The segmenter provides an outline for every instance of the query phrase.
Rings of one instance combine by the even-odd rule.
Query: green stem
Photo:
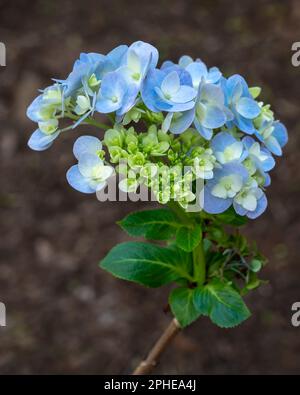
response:
[[[193,254],[194,275],[194,278],[198,285],[203,285],[205,281],[206,277],[206,264],[204,250],[203,246],[203,242],[201,241],[198,246],[194,249]]]
[[[101,123],[91,118],[87,118],[81,123],[83,124],[87,124],[98,127],[102,129],[106,130],[111,128],[111,126]],[[67,112],[66,111],[65,116],[72,120],[77,121],[80,117],[71,113],[72,112]]]
[[[101,123],[93,119],[89,118],[88,118],[84,120],[84,123],[86,123],[90,125],[98,127],[102,129],[107,130],[111,128],[111,126]]]
[[[206,265],[205,256],[202,239],[198,246],[194,249],[193,254],[193,278],[195,282],[200,285],[204,284],[206,277]],[[175,201],[170,201],[168,204],[169,208],[174,212],[182,223],[187,226],[193,227],[195,225],[181,206]]]

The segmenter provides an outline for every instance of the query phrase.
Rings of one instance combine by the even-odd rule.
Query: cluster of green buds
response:
[[[172,134],[164,132],[153,123],[146,132],[137,133],[133,126],[127,129],[123,126],[117,125],[112,129],[106,131],[104,137],[104,144],[107,148],[110,158],[110,162],[116,165],[116,171],[124,177],[119,184],[119,188],[124,192],[136,192],[140,184],[148,187],[158,202],[165,204],[174,199],[183,207],[195,200],[194,186],[193,184],[196,179],[208,179],[213,177],[213,170],[216,160],[211,149],[205,147],[205,142],[197,132],[191,129],[176,137]],[[203,140],[201,146],[199,146],[199,140]]]

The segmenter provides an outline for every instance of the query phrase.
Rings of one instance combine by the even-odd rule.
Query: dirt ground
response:
[[[254,316],[239,328],[227,331],[216,328],[206,319],[202,319],[180,334],[166,353],[156,371],[161,374],[300,374],[300,329],[291,326],[291,305],[300,299],[299,231],[300,227],[300,157],[299,110],[300,102],[299,83],[300,69],[291,65],[291,43],[300,40],[300,9],[298,0],[283,1],[165,1],[122,0],[52,1],[48,0],[16,1],[0,0],[0,40],[7,46],[7,67],[0,67],[0,171],[1,181],[0,204],[0,300],[7,305],[7,328],[0,328],[0,374],[7,374],[128,374],[171,318],[163,312],[168,289],[150,290],[115,279],[97,267],[97,263],[116,243],[128,239],[114,223],[133,209],[148,207],[144,204],[99,203],[94,196],[83,195],[71,189],[65,180],[65,172],[73,164],[72,145],[78,134],[85,132],[97,133],[92,129],[82,128],[57,140],[51,149],[43,153],[31,152],[25,144],[35,125],[25,118],[26,107],[36,95],[37,89],[49,85],[51,77],[64,78],[81,51],[106,52],[120,43],[130,43],[139,39],[151,42],[159,48],[162,58],[176,59],[183,53],[202,58],[207,64],[219,66],[226,75],[237,72],[244,75],[251,85],[263,86],[265,100],[271,102],[278,116],[289,128],[290,141],[273,174],[272,185],[268,190],[269,208],[263,216],[246,226],[245,233],[256,240],[270,262],[262,275],[271,282],[248,297],[247,302]]]

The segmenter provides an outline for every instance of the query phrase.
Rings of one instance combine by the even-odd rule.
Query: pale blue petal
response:
[[[42,133],[38,128],[31,136],[28,141],[28,145],[32,150],[39,151],[43,151],[47,149],[52,145],[53,141],[57,138],[60,133],[60,131],[58,131],[52,134],[48,135]]]
[[[277,123],[277,122],[272,126],[274,126],[274,130],[272,134],[277,140],[279,143],[281,147],[283,147],[287,144],[288,140],[288,135],[286,127],[281,123]]]
[[[97,138],[93,136],[80,136],[75,142],[73,148],[73,152],[75,157],[79,160],[80,156],[81,156],[86,153],[95,155],[98,152],[102,149],[102,145],[101,141]]]
[[[267,149],[262,148],[261,151],[269,157],[262,162],[262,167],[263,171],[267,172],[273,169],[274,168],[276,163],[274,159],[270,153]]]
[[[104,98],[108,98],[110,99],[113,97],[122,98],[124,95],[127,89],[127,85],[122,76],[117,72],[113,72],[106,74],[102,81],[99,96]]]
[[[174,113],[169,112],[166,116],[162,124],[162,130],[165,134],[166,133],[169,131],[171,123]]]
[[[232,203],[232,199],[223,199],[213,196],[209,187],[205,185],[204,190],[204,196],[203,207],[204,211],[210,214],[217,214],[221,213],[225,211],[230,207]]]
[[[103,165],[103,161],[96,155],[88,154],[89,153],[85,153],[80,156],[78,164],[78,168],[80,172],[84,177],[88,177],[93,178],[94,174],[93,169],[99,166]]]
[[[226,122],[228,123],[234,120],[234,115],[232,111],[228,108],[227,107],[223,107],[223,110],[226,116]]]
[[[278,156],[282,156],[282,151],[281,147],[279,143],[275,137],[271,135],[270,137],[265,140],[264,141],[265,146],[267,147],[269,151],[273,153],[274,155]]]
[[[128,48],[135,50],[134,51],[137,53],[141,60],[143,71],[145,71],[145,68],[150,67],[150,68],[154,68],[156,67],[158,62],[159,56],[158,50],[155,47],[148,43],[146,43],[142,41],[138,41],[134,43]],[[150,59],[150,64],[149,62]]]
[[[237,125],[241,130],[242,131],[249,134],[253,134],[255,131],[252,120],[244,118],[238,114],[235,114],[235,122]]]
[[[230,133],[226,132],[220,132],[213,138],[211,143],[211,147],[214,153],[219,152],[224,152],[225,149],[229,146],[237,142],[237,141]]]
[[[173,94],[171,100],[175,103],[184,103],[188,102],[192,100],[196,97],[197,93],[197,92],[194,88],[187,86],[183,85],[185,86],[181,86],[177,93]]]
[[[173,117],[173,119],[171,119],[171,123],[169,127],[170,131],[175,134],[179,134],[183,132],[188,129],[191,125],[194,119],[194,111],[193,109],[182,113],[180,117]]]
[[[217,107],[212,105],[208,105],[206,108],[205,114],[203,119],[202,122],[203,127],[209,129],[213,129],[218,128],[224,125],[226,121],[226,117],[224,113],[221,109]]]
[[[109,62],[112,66],[112,70],[116,70],[122,63],[126,55],[128,48],[128,46],[126,45],[120,45],[108,53],[106,57]]]
[[[194,87],[198,87],[203,77],[205,81],[208,73],[206,65],[202,62],[192,62],[194,63],[190,63],[186,68],[186,71],[188,71],[192,78],[192,80]]]
[[[264,193],[260,199],[259,199],[257,203],[257,207],[255,211],[252,212],[250,211],[247,212],[247,217],[251,219],[255,219],[258,217],[266,210],[268,202],[266,197]]]
[[[76,61],[75,64],[82,63],[88,63],[93,64],[104,60],[105,59],[105,55],[100,54],[96,53],[81,53],[79,58],[79,62]]]
[[[242,96],[243,92],[243,87],[241,81],[241,76],[237,75],[233,75],[226,80],[226,92],[228,96],[228,97],[232,98],[232,101],[235,102]]]
[[[180,80],[180,84],[183,85],[193,86],[192,81],[191,75],[184,69],[178,66],[178,65],[174,65],[172,66],[166,67],[162,70],[165,72],[165,75],[175,71],[178,75]]]
[[[40,96],[36,97],[27,109],[26,116],[34,122],[38,122],[42,120],[39,115],[39,111],[41,107],[42,103],[42,95],[38,95]]]
[[[165,94],[170,94],[168,95],[172,96],[179,90],[180,86],[180,80],[178,74],[175,72],[177,71],[174,71],[170,73],[166,75],[166,76],[162,82],[161,87],[162,92]]]
[[[187,111],[192,109],[195,105],[195,103],[194,101],[190,101],[186,103],[172,103],[171,107],[169,108],[166,107],[167,102],[166,104],[165,102],[163,106],[159,103],[157,103],[157,107],[162,111],[181,112]]]
[[[95,193],[95,189],[90,187],[88,180],[81,174],[79,170],[78,165],[73,165],[68,171],[66,176],[68,182],[72,187],[80,192],[85,193],[92,194],[90,193]]]
[[[194,124],[197,130],[200,134],[201,136],[207,140],[209,140],[211,139],[213,134],[213,130],[212,129],[204,128],[201,124],[197,118],[196,116],[194,119]]]
[[[109,113],[116,111],[121,107],[122,103],[122,102],[119,101],[115,103],[112,100],[100,97],[97,100],[95,108],[97,112],[102,113],[104,114]]]
[[[160,69],[162,70],[175,66],[175,63],[169,60],[165,61],[162,63],[162,64]]]
[[[265,178],[265,182],[263,186],[266,187],[270,186],[271,184],[271,178],[269,174],[267,173],[265,173],[263,174]]]
[[[142,88],[141,92],[143,101],[145,104],[151,111],[158,112],[159,110],[156,105],[157,97],[157,95],[154,88],[160,86],[163,79],[165,75],[161,70],[155,69],[151,69],[148,73],[146,78],[142,86]]]
[[[221,87],[208,83],[206,83],[201,86],[200,91],[200,101],[204,100],[208,102],[209,104],[213,104],[219,107],[223,107],[224,105],[224,95],[222,90]]]
[[[244,78],[240,75],[237,74],[232,76],[227,80],[226,87],[228,91],[229,96],[232,97],[233,101],[236,102],[241,96],[245,96],[251,98],[247,84]]]
[[[249,119],[253,119],[257,117],[260,113],[261,112],[261,108],[260,107],[256,101],[250,98],[246,97],[242,97],[237,101],[236,105],[236,109],[240,115],[244,117]]]
[[[139,88],[137,85],[133,84],[132,84],[130,85],[129,85],[125,94],[123,98],[123,102],[122,106],[117,112],[117,116],[121,116],[123,115],[131,109],[136,103],[137,96],[139,92]]]
[[[249,150],[255,142],[255,141],[252,137],[248,136],[245,136],[242,140],[243,143],[246,149]]]
[[[245,216],[247,214],[248,210],[246,209],[245,208],[234,201],[233,200],[233,205],[234,209],[238,215],[243,216]]]
[[[180,67],[185,68],[191,63],[193,62],[193,58],[187,55],[183,55],[182,58],[181,56],[178,63]]]
[[[211,69],[210,67],[207,77],[207,82],[212,83],[217,83],[220,79],[222,75],[222,74],[218,68],[216,67],[212,67]]]

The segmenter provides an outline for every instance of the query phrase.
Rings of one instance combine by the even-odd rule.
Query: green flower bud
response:
[[[38,123],[39,129],[44,133],[48,135],[55,133],[57,131],[59,123],[57,119],[49,119],[49,120],[41,122]]]
[[[138,149],[138,145],[136,143],[132,142],[130,142],[127,146],[127,150],[130,154],[134,154],[137,153]]]
[[[178,153],[175,152],[171,149],[169,149],[167,153],[167,156],[170,162],[173,163],[175,162],[178,157]]]
[[[147,134],[142,137],[142,143],[143,151],[146,152],[151,152],[151,151],[155,145],[156,146],[158,144],[158,140],[156,134]]]
[[[151,151],[151,155],[156,156],[164,155],[169,148],[169,143],[164,141],[161,142],[155,145]]]
[[[181,144],[179,140],[177,139],[173,140],[171,143],[171,147],[173,151],[178,152],[181,150]]]
[[[125,114],[122,124],[123,122],[123,125],[127,125],[132,121],[136,123],[139,122],[140,119],[142,115],[143,112],[144,114],[144,111],[138,108],[135,108],[135,107]]]
[[[135,144],[133,145],[138,146],[138,139],[136,135],[132,133],[130,133],[125,135],[125,143],[126,145]]]
[[[98,151],[98,155],[100,159],[104,160],[105,156],[105,154],[106,154],[104,150],[100,150],[102,151]]]
[[[170,133],[165,133],[161,130],[158,130],[157,134],[158,138],[159,143],[160,142],[165,141],[169,143],[174,139],[174,135],[168,134]]]
[[[119,189],[124,192],[127,193],[135,193],[139,185],[138,181],[134,178],[125,178],[119,182]]]
[[[274,120],[274,114],[272,110],[270,105],[263,105],[263,103],[258,103],[262,106],[260,115],[256,118],[254,120],[254,125],[258,130],[264,122],[270,122]]]
[[[140,170],[140,176],[146,179],[147,180],[151,179],[156,176],[156,175],[158,171],[158,167],[156,164],[152,163],[146,163]]]
[[[144,153],[139,152],[133,155],[130,155],[128,158],[128,163],[130,167],[134,169],[138,169],[142,167],[144,167],[143,166],[145,162],[145,158],[143,154]]]
[[[47,101],[53,105],[60,106],[62,103],[63,98],[62,97],[62,92],[60,86],[57,84],[46,90],[45,91],[43,94],[43,100]]]
[[[94,75],[96,74],[92,74],[88,80],[87,83],[88,81],[88,86],[93,90],[95,90],[99,86],[101,81],[97,79],[98,78]]]
[[[90,108],[90,100],[87,96],[83,95],[78,95],[78,97],[76,99],[76,105],[74,109],[75,113],[79,115],[81,115],[87,112]]]
[[[122,159],[127,159],[128,155],[128,153],[124,150],[122,148],[115,146],[111,146],[113,147],[109,147],[110,161],[113,163],[117,163]]]
[[[160,112],[156,113],[148,110],[146,112],[146,116],[150,122],[156,123],[158,124],[162,124],[164,117],[162,113]]]
[[[250,87],[249,90],[250,93],[254,100],[255,99],[260,95],[262,89],[259,87]]]
[[[55,106],[51,105],[49,106],[43,106],[39,109],[38,114],[39,114],[39,118],[43,121],[47,121],[51,119],[55,116],[56,109]]]
[[[123,134],[119,131],[115,129],[109,129],[105,132],[104,139],[104,143],[108,148],[113,147],[122,147],[123,145],[124,139]]]
[[[260,172],[256,172],[253,176],[252,174],[252,178],[256,181],[259,186],[264,186],[265,182],[265,178]]]
[[[165,189],[167,190],[161,190],[155,193],[156,198],[159,203],[162,204],[166,204],[170,201],[171,197],[170,189]]]

